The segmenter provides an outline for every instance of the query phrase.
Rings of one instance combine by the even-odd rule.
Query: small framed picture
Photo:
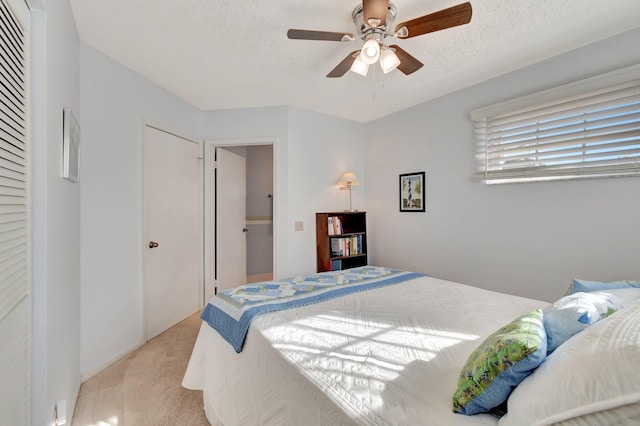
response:
[[[412,173],[400,174],[399,179],[400,206],[400,212],[425,212],[425,172],[416,172]]]
[[[79,182],[79,160],[80,138],[80,128],[76,119],[70,109],[64,109],[63,114],[63,177],[73,182]]]

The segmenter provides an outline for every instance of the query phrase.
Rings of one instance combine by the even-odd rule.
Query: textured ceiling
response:
[[[409,77],[396,70],[385,76],[376,65],[365,78],[350,72],[341,78],[331,79],[324,77],[350,52],[360,48],[361,41],[338,42],[290,40],[285,36],[288,28],[356,32],[350,16],[358,1],[324,0],[70,0],[81,40],[197,107],[204,110],[281,105],[291,105],[357,121],[366,122],[575,48],[640,26],[640,0],[471,0],[474,16],[469,24],[405,40],[390,39],[426,65]],[[459,4],[465,0],[396,0],[397,23]]]

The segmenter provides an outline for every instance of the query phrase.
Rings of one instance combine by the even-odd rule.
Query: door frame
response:
[[[241,146],[270,145],[273,147],[272,161],[273,161],[273,213],[272,221],[273,227],[273,274],[274,280],[277,276],[278,242],[279,229],[278,222],[276,219],[279,215],[278,200],[278,184],[277,139],[273,137],[257,138],[219,139],[205,140],[202,146],[202,156],[204,160],[203,175],[203,201],[204,205],[203,214],[203,232],[204,236],[203,247],[203,267],[202,306],[204,307],[209,301],[204,299],[206,293],[205,288],[210,277],[215,277],[215,273],[214,266],[210,260],[215,254],[211,239],[211,233],[212,229],[215,225],[211,219],[214,206],[214,202],[209,195],[211,191],[213,173],[211,153],[212,148],[224,148]]]
[[[145,248],[146,250],[145,219],[146,216],[144,198],[144,147],[145,127],[149,127],[199,145],[199,153],[202,153],[203,142],[197,138],[185,136],[177,131],[169,130],[164,126],[158,126],[147,120],[141,119],[139,127],[140,171],[140,209],[141,213],[140,222],[140,277],[142,284],[142,328],[143,343],[149,341],[147,330],[148,326],[147,319],[148,312],[147,299],[149,289],[145,274]],[[199,193],[197,210],[199,217],[198,224],[200,233],[203,233],[203,222],[204,218],[202,180],[198,179],[198,193]],[[203,267],[199,268],[199,282],[202,284],[198,286],[198,300],[203,300],[204,282]],[[200,243],[199,257],[200,265],[202,266],[204,259],[203,247]],[[202,175],[203,161],[202,155],[199,155],[199,169],[198,174]]]

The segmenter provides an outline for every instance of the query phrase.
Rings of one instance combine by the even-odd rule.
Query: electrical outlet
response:
[[[304,222],[302,221],[296,221],[295,224],[295,231],[303,231],[304,227]]]

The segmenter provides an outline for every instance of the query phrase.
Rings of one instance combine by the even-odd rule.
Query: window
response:
[[[639,65],[470,112],[475,131],[477,170],[473,178],[489,183],[521,182],[598,177],[640,176],[640,65]]]

